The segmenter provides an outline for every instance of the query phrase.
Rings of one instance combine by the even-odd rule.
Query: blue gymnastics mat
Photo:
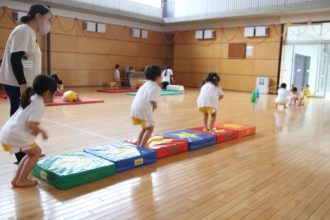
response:
[[[163,133],[160,135],[162,135],[169,138],[178,139],[184,140],[188,142],[188,147],[189,151],[196,150],[202,148],[207,147],[211,145],[215,145],[216,143],[216,136],[211,134],[209,134],[193,131],[186,129],[182,129],[184,130],[178,130],[170,132]]]
[[[98,146],[85,149],[84,151],[93,155],[100,157],[104,159],[115,163],[116,167],[116,172],[121,172],[127,170],[133,169],[147,164],[153,163],[157,161],[157,156],[156,151],[146,148],[139,147],[129,143],[120,141],[116,141],[106,145]]]

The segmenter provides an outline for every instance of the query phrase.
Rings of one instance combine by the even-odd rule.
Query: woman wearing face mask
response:
[[[45,35],[50,32],[51,26],[52,15],[49,8],[46,6],[37,4],[39,5],[32,5],[29,10],[27,15],[21,18],[21,24],[14,28],[9,37],[6,44],[4,55],[0,71],[0,83],[3,84],[4,89],[10,101],[10,115],[13,115],[19,107],[20,103],[20,98],[26,88],[31,86],[35,76],[41,74],[41,52],[37,40],[37,32]],[[21,152],[15,154],[18,164],[25,154]]]

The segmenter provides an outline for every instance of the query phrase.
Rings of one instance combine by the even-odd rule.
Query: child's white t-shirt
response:
[[[287,90],[283,88],[279,88],[281,89],[278,89],[278,94],[275,100],[276,103],[286,103],[290,92]]]
[[[173,71],[171,69],[167,69],[163,71],[162,74],[162,82],[168,82],[170,83],[171,76],[173,76]],[[166,72],[166,77],[165,75]]]
[[[292,93],[292,97],[298,99],[302,97],[301,93],[298,91],[297,90],[296,94]]]
[[[156,82],[152,81],[148,81],[142,85],[139,89],[135,97],[131,106],[131,117],[141,119],[145,121],[145,125],[148,126],[154,125],[153,110],[152,106],[151,101],[157,102],[159,100],[161,88],[160,87]]]
[[[197,100],[197,104],[199,108],[204,107],[212,107],[216,112],[218,108],[219,97],[223,95],[224,93],[220,85],[218,86],[216,86],[210,82],[206,82],[202,87],[199,95]]]
[[[114,72],[114,78],[116,81],[120,81],[120,72],[117,68]]]
[[[1,129],[0,135],[1,143],[6,144],[12,147],[25,147],[29,146],[35,142],[36,136],[32,135],[30,130],[27,127],[27,122],[35,122],[40,123],[45,109],[43,98],[37,95],[33,95],[31,98],[31,103],[24,109],[21,107],[17,110],[15,114],[10,117],[10,118]]]
[[[24,74],[28,86],[31,86],[36,75],[41,74],[41,52],[37,42],[37,37],[36,33],[29,25],[25,24],[21,24],[16,27],[11,33],[6,44],[4,56],[0,70],[0,83],[4,84],[18,87],[19,85],[15,76],[13,72],[10,60],[11,58],[11,54],[16,52],[25,51],[27,59],[22,58],[22,62]]]

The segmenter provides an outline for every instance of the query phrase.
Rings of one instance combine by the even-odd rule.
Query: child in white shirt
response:
[[[219,100],[221,100],[224,96],[223,90],[219,84],[220,80],[220,78],[217,73],[209,73],[205,79],[204,80],[202,84],[201,90],[197,100],[197,104],[200,112],[204,113],[204,130],[207,131],[213,131],[214,129],[214,125],[216,120],[218,105]],[[208,127],[208,118],[210,114],[211,116],[210,124]]]
[[[173,72],[171,68],[169,67],[171,66],[166,66],[165,70],[162,73],[162,89],[166,90],[167,86],[174,83]]]
[[[275,100],[276,107],[278,105],[283,105],[285,109],[287,104],[289,93],[289,92],[290,91],[286,90],[287,86],[286,83],[282,83],[280,86],[279,90],[278,88],[277,96]]]
[[[146,147],[147,142],[151,136],[154,129],[154,121],[153,112],[157,107],[157,102],[160,96],[160,92],[161,90],[160,86],[161,82],[161,69],[156,65],[148,65],[145,69],[145,76],[148,81],[141,86],[138,91],[133,101],[131,108],[131,113],[132,123],[135,125],[141,125],[142,129],[140,132],[137,143],[138,146]]]
[[[298,90],[297,87],[293,87],[291,93],[292,91],[292,96],[290,100],[290,106],[293,102],[294,105],[303,105],[303,100],[304,98]]]
[[[0,137],[2,145],[5,151],[12,153],[16,153],[21,151],[27,155],[20,162],[15,176],[11,183],[13,187],[20,187],[33,186],[37,184],[37,182],[28,178],[28,176],[41,155],[41,148],[35,143],[36,135],[37,137],[40,133],[44,139],[48,138],[47,133],[39,127],[45,108],[45,103],[53,102],[52,101],[53,96],[57,89],[56,82],[50,77],[43,75],[38,75],[33,82],[33,88],[28,87],[22,96],[20,106],[16,112],[4,125],[1,130]]]
[[[116,86],[120,87],[121,82],[120,75],[120,65],[118,64],[115,65],[114,77],[116,84]]]

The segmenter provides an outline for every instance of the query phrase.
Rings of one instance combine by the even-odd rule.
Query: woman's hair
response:
[[[44,15],[48,13],[51,13],[50,9],[47,6],[39,4],[35,4],[30,7],[28,12],[26,16],[21,17],[20,21],[22,22],[20,23],[27,23],[34,19],[36,15],[37,14]]]
[[[149,65],[145,68],[145,75],[146,79],[154,81],[159,77],[161,76],[161,71],[160,67],[156,66],[158,65],[151,64]]]
[[[118,64],[117,64],[115,65],[115,69],[117,69],[121,66]]]
[[[285,83],[281,83],[280,88],[286,89],[287,88],[287,84]]]
[[[55,81],[56,83],[62,85],[63,83],[62,79],[61,81],[57,74],[53,74],[52,77]]]
[[[218,74],[214,72],[211,72],[207,74],[207,75],[202,82],[202,86],[208,82],[210,82],[216,86],[219,86],[220,78]]]
[[[167,70],[171,68],[168,64],[165,68],[165,71],[164,76],[167,76],[168,72],[167,74]]]
[[[20,106],[24,109],[31,103],[31,96],[35,94],[42,96],[44,92],[45,92],[49,90],[53,95],[56,92],[57,88],[56,83],[54,79],[48,76],[44,75],[39,75],[35,77],[32,88],[30,87],[27,88],[23,94],[20,102]]]

